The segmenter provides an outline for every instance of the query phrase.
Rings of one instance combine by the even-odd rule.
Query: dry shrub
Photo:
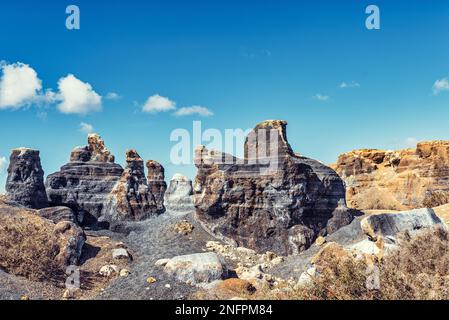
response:
[[[431,208],[440,206],[449,203],[449,192],[443,191],[434,191],[429,193],[425,196],[425,197],[423,201],[423,205],[428,208]]]
[[[402,300],[449,299],[449,233],[441,228],[435,228],[423,231],[412,237],[406,234],[400,237],[401,249],[393,252],[377,264],[380,274],[380,290],[371,290],[366,287],[367,275],[367,262],[363,259],[342,259],[336,256],[329,255],[324,263],[319,266],[320,275],[314,278],[314,283],[310,288],[292,290],[274,298],[289,299],[306,299],[367,300],[377,299],[388,300],[397,299]]]
[[[11,214],[0,214],[0,267],[9,273],[26,277],[32,280],[47,281],[58,281],[63,275],[63,271],[54,259],[58,253],[58,247],[54,244],[54,239],[52,239],[53,225],[49,222],[33,215],[22,211]]]

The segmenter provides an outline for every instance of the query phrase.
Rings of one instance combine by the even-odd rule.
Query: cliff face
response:
[[[94,224],[101,215],[108,200],[108,196],[116,184],[122,176],[123,170],[121,166],[114,163],[114,156],[107,150],[101,137],[95,134],[91,134],[88,138],[88,145],[84,147],[78,147],[73,150],[71,154],[69,163],[61,167],[61,170],[48,176],[46,182],[46,188],[49,201],[51,206],[66,206],[71,208],[77,213],[79,221],[83,221],[84,224]]]
[[[165,193],[164,200],[165,205],[168,210],[176,212],[188,212],[194,210],[193,201],[193,193],[192,184],[191,180],[184,176],[180,174],[175,174],[170,181],[168,189]]]
[[[273,251],[280,254],[298,253],[309,247],[318,235],[331,233],[352,220],[352,213],[346,208],[344,184],[333,170],[317,161],[294,154],[287,140],[285,121],[273,120],[258,124],[248,136],[245,143],[245,159],[238,159],[226,154],[207,150],[203,147],[197,148],[195,161],[198,171],[194,186],[194,201],[197,219],[214,235],[228,241],[260,251]]]
[[[347,191],[346,195],[349,206],[358,209],[383,209],[402,210],[426,207],[435,207],[449,202],[449,141],[432,141],[418,143],[416,149],[410,149],[395,151],[374,150],[370,149],[355,150],[341,155],[334,168],[346,183]]]
[[[10,158],[10,163],[8,169],[8,175],[6,185],[7,194],[9,199],[26,207],[34,209],[40,209],[48,206],[47,197],[44,184],[44,172],[42,169],[40,160],[39,151],[25,148],[19,148],[12,151]]]

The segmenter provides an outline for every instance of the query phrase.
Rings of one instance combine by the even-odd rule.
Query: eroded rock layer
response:
[[[114,163],[114,157],[104,145],[104,142],[99,135],[93,134],[88,135],[88,145],[84,147],[77,147],[72,151],[69,163],[61,167],[61,170],[48,176],[46,182],[46,188],[49,201],[52,206],[66,206],[74,210],[77,214],[77,219],[85,224],[94,224],[102,214],[111,192],[116,184],[122,176],[123,170],[121,166]]]
[[[41,166],[39,151],[25,148],[13,149],[10,158],[10,163],[8,169],[8,175],[6,185],[7,194],[9,199],[28,208],[39,209],[48,206],[48,202],[44,184],[44,172]]]
[[[352,215],[345,202],[345,191],[343,182],[333,170],[317,161],[294,154],[287,140],[285,121],[266,121],[257,125],[247,138],[245,144],[245,159],[238,159],[226,154],[208,150],[204,147],[197,148],[195,161],[198,171],[194,185],[194,200],[196,211],[196,217],[204,227],[216,236],[231,242],[260,251],[273,251],[280,254],[298,253],[308,248],[318,235],[331,233],[352,220]]]
[[[165,193],[165,197],[164,202],[167,209],[176,212],[184,212],[193,211],[194,208],[193,203],[193,194],[192,181],[188,178],[180,174],[175,174],[170,181],[168,189]]]
[[[432,141],[418,143],[416,149],[408,149],[396,151],[389,151],[368,149],[356,150],[341,155],[334,168],[346,183],[348,206],[359,209],[380,209],[403,210],[426,207],[435,207],[449,202],[449,141]]]
[[[146,164],[147,170],[148,175],[147,176],[149,191],[154,199],[158,213],[161,213],[165,211],[164,202],[164,195],[167,188],[167,185],[165,181],[165,169],[161,164],[156,161],[152,160],[148,160]]]

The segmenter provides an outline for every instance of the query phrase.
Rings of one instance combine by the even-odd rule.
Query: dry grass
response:
[[[53,232],[53,224],[50,222],[22,210],[17,210],[12,213],[2,213],[0,216],[0,249],[0,267],[9,273],[26,277],[31,280],[48,281],[54,281],[59,279],[64,273],[54,259],[58,253],[59,249],[57,245],[51,245],[55,242],[52,238]]]
[[[423,205],[428,208],[431,208],[441,206],[449,203],[449,192],[445,191],[434,191],[428,194],[427,194],[423,202]]]
[[[281,292],[268,298],[291,299],[358,300],[367,300],[377,299],[386,300],[397,299],[402,300],[449,299],[449,233],[441,229],[425,230],[415,237],[411,238],[407,234],[400,238],[401,248],[377,263],[380,273],[380,288],[376,290],[371,290],[366,287],[367,275],[367,264],[365,260],[359,259],[343,259],[330,255],[319,267],[320,275],[314,279],[314,284],[309,288]]]

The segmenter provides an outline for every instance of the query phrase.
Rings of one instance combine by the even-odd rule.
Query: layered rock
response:
[[[13,149],[10,158],[10,163],[8,169],[8,175],[6,183],[6,190],[9,199],[28,208],[38,209],[43,208],[48,206],[48,202],[44,184],[44,172],[41,165],[39,151],[26,148]]]
[[[48,176],[46,182],[46,189],[51,206],[65,206],[74,210],[77,214],[79,220],[88,225],[95,224],[97,220],[102,214],[105,207],[109,200],[109,195],[118,181],[122,177],[123,170],[121,166],[114,163],[114,157],[105,146],[103,141],[99,135],[91,133],[88,137],[88,145],[83,147],[78,147],[73,150],[71,154],[69,163],[61,167],[61,170]]]
[[[285,121],[274,120],[258,124],[245,140],[245,159],[238,159],[226,154],[208,150],[204,147],[197,147],[195,161],[198,171],[194,185],[194,202],[196,210],[196,217],[206,229],[216,236],[231,243],[261,251],[273,251],[279,254],[299,253],[309,247],[317,236],[331,233],[352,221],[352,213],[346,206],[344,183],[333,170],[319,162],[293,153],[287,139]]]
[[[166,208],[171,211],[178,212],[186,212],[194,210],[193,199],[193,194],[192,181],[188,178],[180,174],[175,174],[172,178],[169,183],[169,187],[165,193],[164,202]]]
[[[162,166],[157,167],[158,175],[152,172],[151,189],[148,185],[144,170],[144,162],[135,149],[126,151],[126,161],[127,165],[120,179],[116,184],[111,193],[108,205],[104,213],[104,219],[110,221],[137,220],[142,220],[150,216],[164,212],[163,206],[160,202],[161,192],[163,197],[164,190],[160,187],[156,186],[157,183],[162,186],[160,179],[164,179]],[[151,193],[155,190],[155,194]],[[162,170],[162,177],[160,173]]]
[[[408,149],[396,151],[389,151],[369,149],[356,150],[341,155],[334,168],[346,183],[348,205],[358,209],[380,209],[403,210],[426,207],[435,207],[449,202],[449,141],[418,142],[416,149]]]
[[[148,176],[147,177],[149,191],[152,195],[157,209],[157,213],[161,213],[165,211],[164,200],[164,195],[167,188],[167,185],[165,181],[165,170],[161,164],[156,161],[152,160],[148,160],[146,164]]]

